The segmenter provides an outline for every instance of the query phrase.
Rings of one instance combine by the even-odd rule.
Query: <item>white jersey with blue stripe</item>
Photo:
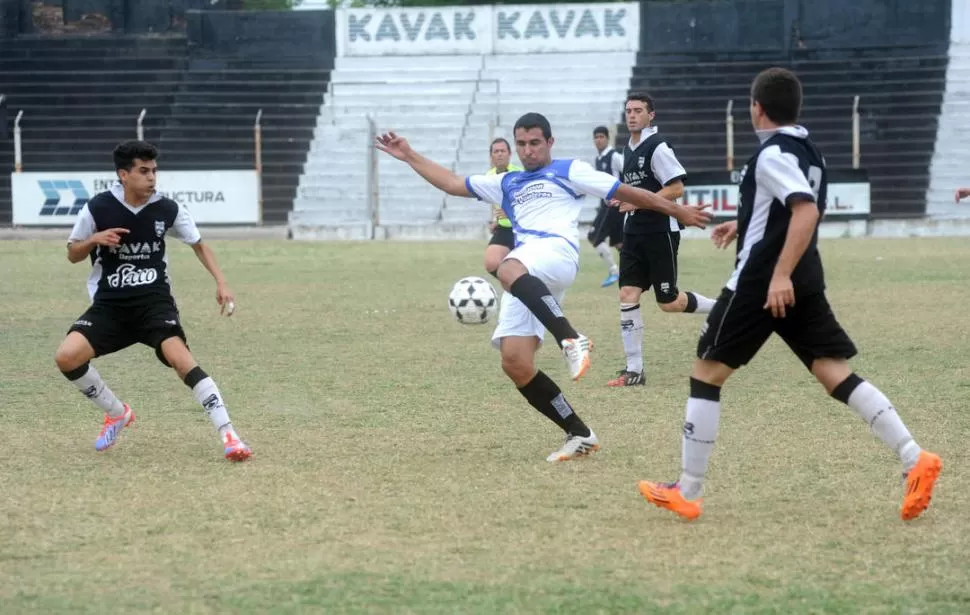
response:
[[[501,203],[503,210],[511,221],[517,246],[537,239],[560,238],[571,246],[578,262],[579,246],[578,220],[582,206],[581,201],[586,194],[599,199],[611,199],[620,184],[616,177],[593,168],[589,163],[579,160],[554,160],[550,165],[531,171],[511,171],[502,175],[473,175],[465,179],[466,188],[473,196],[487,203]]]

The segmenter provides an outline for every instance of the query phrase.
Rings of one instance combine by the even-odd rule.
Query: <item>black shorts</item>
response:
[[[619,277],[619,285],[639,288],[645,291],[653,286],[657,303],[667,304],[675,301],[679,294],[677,283],[677,258],[680,240],[680,232],[660,232],[645,234],[625,234],[620,252]]]
[[[595,247],[608,240],[611,247],[615,247],[623,242],[624,214],[620,213],[618,208],[605,206],[601,204],[598,210],[590,230],[587,236],[591,244]]]
[[[857,354],[856,347],[836,319],[823,292],[797,297],[795,305],[786,309],[786,318],[774,318],[769,310],[764,309],[767,293],[738,294],[724,288],[704,325],[698,345],[697,356],[701,359],[718,361],[736,369],[749,362],[773,332],[778,334],[809,370],[813,361],[821,358],[848,359]]]
[[[70,327],[69,332],[76,331],[84,335],[93,348],[97,357],[116,352],[137,343],[141,343],[153,348],[158,359],[165,365],[171,367],[161,352],[161,343],[172,337],[178,337],[187,342],[186,336],[180,322],[179,313],[173,298],[169,296],[152,296],[127,301],[113,302],[95,301]]]
[[[514,232],[511,228],[499,226],[496,226],[488,244],[489,245],[497,245],[506,247],[511,251],[515,246]]]

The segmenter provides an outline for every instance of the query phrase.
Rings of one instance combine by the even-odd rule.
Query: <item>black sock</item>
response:
[[[691,292],[686,292],[687,304],[684,310],[685,313],[692,313],[696,311],[698,304],[697,297]]]
[[[197,366],[188,372],[183,380],[184,383],[188,388],[193,389],[201,381],[208,377],[208,376],[201,367]]]
[[[848,405],[849,398],[856,388],[865,381],[859,376],[853,372],[831,392],[831,396],[844,404]]]
[[[587,436],[591,433],[589,429],[578,416],[564,397],[559,387],[543,371],[538,371],[533,379],[519,390],[531,405],[541,413],[570,435]]]
[[[535,276],[527,273],[517,279],[509,288],[510,293],[520,300],[557,340],[561,347],[564,339],[576,339],[579,335],[563,314],[558,302],[552,295],[545,283]]]

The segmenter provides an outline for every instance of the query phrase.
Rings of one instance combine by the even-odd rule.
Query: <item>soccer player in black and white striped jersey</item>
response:
[[[659,212],[634,208],[622,203],[619,211],[627,213],[624,226],[619,271],[620,331],[626,357],[626,367],[607,383],[611,387],[644,385],[645,381],[643,361],[643,322],[640,303],[641,294],[652,287],[658,307],[665,312],[708,313],[714,301],[693,291],[681,291],[678,287],[678,257],[681,225],[672,217]],[[652,192],[673,202],[682,196],[686,172],[666,140],[651,123],[655,116],[654,101],[648,94],[634,93],[628,96],[624,112],[631,139],[623,153],[623,182]]]
[[[724,248],[737,238],[737,265],[703,327],[691,376],[683,434],[682,472],[677,483],[640,482],[640,493],[649,501],[691,520],[700,515],[704,477],[718,430],[721,388],[733,372],[750,361],[773,332],[780,336],[833,398],[851,407],[903,464],[906,488],[899,516],[904,520],[916,518],[927,509],[942,463],[938,455],[922,450],[901,420],[894,406],[880,390],[854,373],[847,360],[856,355],[856,347],[836,319],[826,298],[822,263],[817,246],[818,226],[826,207],[827,185],[825,161],[804,128],[796,124],[802,103],[801,81],[787,69],[771,68],[759,74],[751,87],[751,118],[762,145],[743,168],[737,220],[716,226],[712,235],[715,245]]]

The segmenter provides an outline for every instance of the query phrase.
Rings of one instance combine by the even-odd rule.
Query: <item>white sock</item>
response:
[[[606,241],[604,241],[595,247],[595,251],[607,266],[611,274],[618,272],[618,268],[613,257],[612,252]]]
[[[921,451],[891,403],[881,391],[868,382],[863,380],[852,392],[848,399],[848,405],[868,424],[875,435],[898,456],[907,472],[916,465]]]
[[[710,456],[713,450],[718,430],[720,411],[720,401],[694,397],[698,386],[705,388],[707,397],[719,397],[719,388],[691,379],[692,394],[687,402],[682,445],[682,471],[679,481],[681,493],[687,499],[697,499],[703,494],[703,482]]]
[[[207,376],[193,387],[193,392],[197,400],[204,408],[213,425],[223,437],[229,432],[237,437],[232,427],[228,412],[218,388],[212,378]]]
[[[643,333],[643,324],[640,305],[636,304],[620,303],[620,320],[621,334],[627,362],[626,370],[632,372],[639,373],[643,371],[643,357],[642,353]]]
[[[124,415],[124,405],[107,386],[94,366],[89,364],[86,372],[80,378],[71,381],[82,393],[113,418]]]
[[[686,311],[703,314],[710,313],[714,306],[716,301],[692,291],[688,291],[686,294],[688,295],[688,306],[689,308],[692,302],[690,297],[693,297],[696,307],[692,310],[689,309],[684,311]]]

